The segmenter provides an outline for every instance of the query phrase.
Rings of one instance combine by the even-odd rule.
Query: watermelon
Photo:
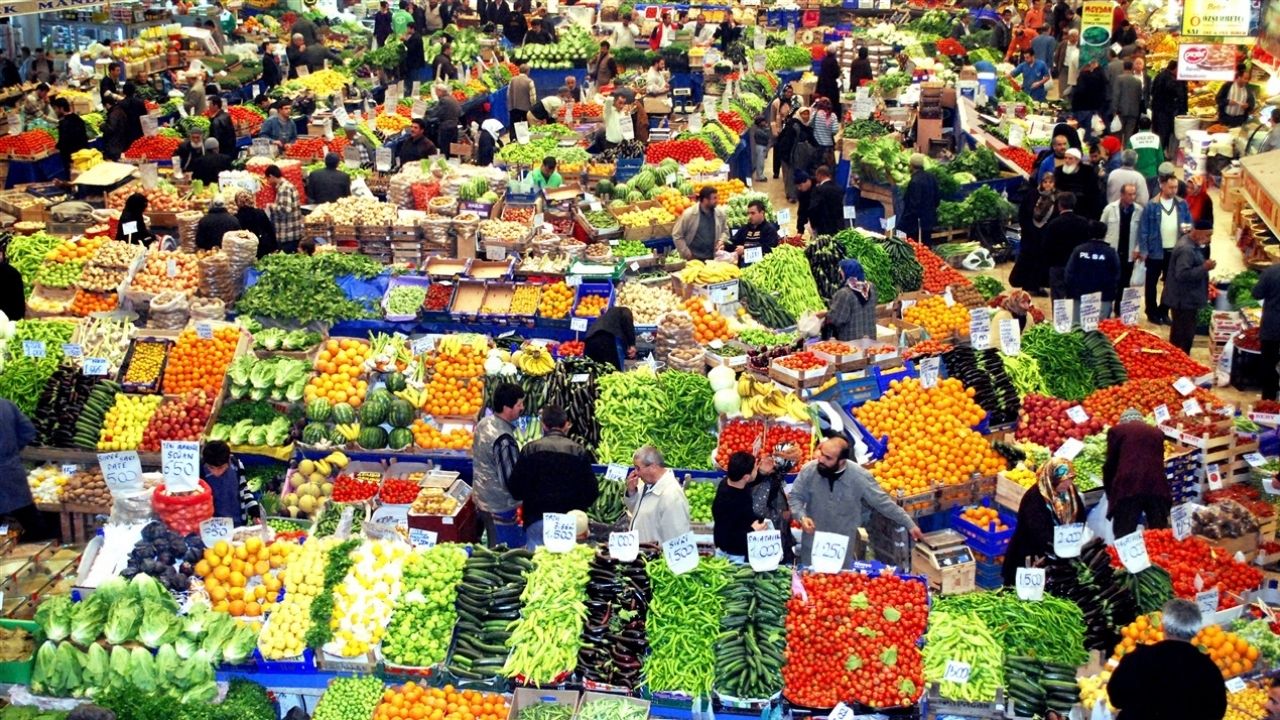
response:
[[[682,179],[676,186],[680,194],[687,197],[694,195],[694,189],[691,183],[687,180]]]
[[[630,190],[625,184],[619,184],[614,187],[612,191],[613,197],[616,200],[625,200]]]
[[[386,389],[393,393],[398,391],[403,390],[407,387],[407,381],[404,375],[398,372],[393,372],[382,376]]]
[[[647,170],[641,172],[634,178],[635,184],[635,189],[641,192],[646,192],[654,187],[655,183],[655,178],[653,174]]]
[[[389,406],[394,397],[386,388],[377,388],[369,393],[368,399],[382,404],[385,408]]]
[[[387,414],[387,422],[398,428],[406,428],[410,426],[416,413],[412,404],[406,400],[397,397],[392,403]]]
[[[633,190],[628,193],[626,200],[629,204],[634,204],[645,201],[644,193],[638,190]]]
[[[387,446],[393,450],[402,450],[412,445],[414,438],[412,431],[407,428],[401,427],[396,427],[388,434],[387,441]]]
[[[626,203],[624,199],[615,199],[610,202],[609,207],[613,208],[617,208],[626,207]]]
[[[329,428],[321,422],[310,422],[304,428],[301,437],[302,442],[309,445],[317,445],[329,438],[330,434]]]
[[[659,196],[663,192],[664,188],[662,188],[655,186],[645,193],[646,200],[652,200]]]
[[[673,158],[668,157],[660,162],[658,166],[661,175],[665,176],[678,171],[679,170],[680,164]]]
[[[354,408],[350,405],[346,403],[338,403],[332,407],[332,418],[335,423],[340,424],[350,424],[356,422],[356,414]]]
[[[370,426],[379,425],[386,422],[387,416],[391,403],[382,397],[375,397],[371,395],[369,399],[361,406],[359,413],[360,421],[362,425]]]
[[[601,197],[606,197],[612,194],[613,188],[613,183],[607,179],[602,179],[597,184],[595,190],[596,194]]]
[[[371,450],[382,449],[386,447],[388,436],[385,430],[375,425],[376,426],[362,426],[357,437],[357,443],[363,448]]]
[[[331,430],[329,437],[330,442],[335,446],[340,447],[344,447],[348,444],[348,440],[335,428]]]
[[[307,404],[306,411],[306,419],[311,422],[320,423],[328,421],[332,414],[332,405],[327,398],[318,398]]]

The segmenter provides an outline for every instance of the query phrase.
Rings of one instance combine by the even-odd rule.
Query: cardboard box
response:
[[[562,705],[571,709],[573,716],[577,714],[580,698],[579,692],[570,690],[546,690],[537,688],[517,687],[514,692],[509,711],[508,720],[517,720],[522,710],[535,705],[544,704]]]

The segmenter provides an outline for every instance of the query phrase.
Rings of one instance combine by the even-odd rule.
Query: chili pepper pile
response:
[[[1022,353],[1030,355],[1037,360],[1046,388],[1051,396],[1067,400],[1080,401],[1094,391],[1091,368],[1081,361],[1083,346],[1082,334],[1078,332],[1059,333],[1049,325],[1041,324],[1030,327],[1022,336],[1021,345]]]
[[[606,375],[598,380],[600,394],[594,410],[602,433],[598,455],[603,462],[628,463],[635,448],[651,442],[662,451],[672,467],[706,469],[717,440],[709,433],[717,418],[713,403],[714,394],[705,376],[682,371],[668,370],[656,376],[649,369],[641,368],[636,370]]]
[[[585,617],[586,589],[590,564],[594,551],[587,545],[574,545],[569,552],[555,553],[541,547],[533,556],[534,568],[526,577],[527,583],[521,597],[521,617],[506,643],[512,651],[503,669],[503,674],[532,684],[543,685],[554,683],[576,667]]]
[[[933,611],[958,614],[971,613],[983,621],[1008,655],[1029,655],[1048,662],[1078,666],[1088,661],[1084,643],[1085,624],[1081,610],[1075,603],[1049,595],[1044,596],[1041,602],[1029,603],[1020,600],[1011,589],[997,591],[971,593],[942,597],[935,601]]]
[[[1165,569],[1172,576],[1174,591],[1178,597],[1194,600],[1199,589],[1220,587],[1219,610],[1230,608],[1239,604],[1237,596],[1246,591],[1256,589],[1263,579],[1260,571],[1249,565],[1238,562],[1225,551],[1214,547],[1200,537],[1190,536],[1179,542],[1175,539],[1171,530],[1145,530],[1144,537],[1151,562]],[[1108,551],[1113,565],[1119,567],[1121,563],[1113,546]],[[1197,575],[1202,580],[1201,588],[1196,587]]]
[[[710,694],[715,677],[715,646],[719,635],[723,591],[728,581],[730,563],[725,558],[700,558],[698,566],[690,572],[675,576],[662,557],[649,560],[646,566],[653,594],[646,623],[650,652],[644,661],[643,672],[646,686],[653,692],[678,692],[696,696]]]
[[[978,616],[966,613],[933,611],[930,616],[923,654],[925,679],[938,685],[941,696],[950,699],[985,702],[994,699],[998,688],[1004,684],[1004,652],[990,629]],[[967,663],[969,670],[967,682],[961,683],[944,680],[948,663]]]
[[[1100,322],[1098,329],[1111,339],[1130,379],[1157,378],[1175,378],[1183,376],[1193,378],[1209,373],[1211,369],[1194,361],[1179,349],[1155,335],[1140,329],[1124,325],[1119,319],[1107,319]]]

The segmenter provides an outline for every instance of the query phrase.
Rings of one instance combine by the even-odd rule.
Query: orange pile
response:
[[[538,306],[538,312],[541,317],[552,319],[560,319],[566,317],[572,308],[575,292],[563,282],[557,282],[544,287]]]
[[[1120,632],[1121,640],[1114,648],[1112,658],[1117,660],[1126,654],[1133,651],[1137,646],[1153,644],[1164,640],[1164,635],[1161,623],[1161,613],[1157,612],[1140,616],[1133,622],[1122,628]]]
[[[453,429],[446,433],[442,433],[437,427],[421,419],[416,419],[411,428],[416,446],[422,449],[433,450],[460,450],[467,451],[471,449],[474,437],[472,432],[461,428]]]
[[[601,295],[587,294],[580,299],[577,307],[574,312],[575,317],[598,317],[609,307],[609,297]]]
[[[1001,519],[999,513],[994,507],[972,506],[966,508],[961,515],[964,520],[985,531],[1003,532],[1009,529]]]
[[[968,482],[973,474],[993,475],[1005,467],[1004,459],[996,453],[986,439],[971,428],[981,422],[986,412],[972,400],[976,392],[953,378],[942,379],[932,388],[924,389],[917,378],[893,381],[888,392],[878,400],[866,403],[856,412],[857,420],[877,438],[889,436],[889,448],[885,457],[870,469],[882,487],[891,492],[900,490],[909,495],[929,491],[935,484],[954,485]]]
[[[718,194],[718,202],[727,204],[728,200],[734,196],[746,192],[746,185],[739,179],[734,179],[712,182],[705,182],[698,184],[695,188],[695,195],[704,187],[711,187],[715,188]]]
[[[83,237],[74,241],[65,242],[57,246],[46,254],[45,260],[49,262],[67,262],[78,261],[87,262],[99,248],[108,240],[104,237],[95,237],[91,238]]]
[[[92,313],[112,311],[117,307],[118,302],[117,293],[113,292],[106,292],[102,293],[77,289],[68,310],[70,314],[79,317],[86,317]]]
[[[202,389],[211,397],[217,397],[221,392],[226,371],[234,357],[241,334],[240,327],[228,325],[213,328],[212,337],[208,340],[201,339],[193,327],[184,329],[169,354],[164,378],[163,391],[166,395],[182,394],[197,388]]]
[[[968,309],[958,302],[948,306],[942,296],[936,295],[921,300],[903,312],[903,320],[922,326],[933,338],[947,338],[955,331],[967,335],[970,325],[970,317]]]
[[[483,364],[485,357],[472,347],[464,344],[454,353],[437,353],[431,368],[431,379],[426,388],[427,398],[424,410],[434,416],[441,417],[464,417],[473,418],[478,415],[483,406]]]
[[[365,362],[372,352],[368,342],[349,338],[337,339],[332,338],[327,341],[317,357],[315,365],[316,374],[304,389],[304,400],[308,403],[317,398],[326,398],[333,404],[346,403],[356,408],[363,402],[367,388],[365,376]]]
[[[442,688],[433,688],[419,685],[413,680],[401,686],[385,690],[380,703],[373,714],[373,720],[506,720],[509,712],[507,701],[500,695],[469,690],[458,690],[452,685],[446,685]]]
[[[249,536],[242,545],[220,541],[204,551],[202,559],[195,564],[195,574],[202,578],[214,610],[238,617],[260,617],[274,608],[283,582],[283,570],[290,558],[302,546],[288,542],[275,542],[267,546],[259,537]],[[260,579],[259,583],[251,583],[255,578]]]
[[[667,188],[660,193],[655,199],[660,203],[662,207],[672,214],[678,217],[689,207],[694,203],[692,199],[679,193],[679,191],[672,188]]]
[[[1220,625],[1210,624],[1202,628],[1192,640],[1192,644],[1208,654],[1221,671],[1224,678],[1231,678],[1250,671],[1259,658],[1259,650],[1244,639],[1234,633],[1225,631]]]
[[[692,318],[694,326],[694,340],[700,344],[705,344],[715,340],[725,341],[734,337],[734,333],[729,330],[727,319],[717,311],[707,309],[707,301],[701,297],[692,297],[685,301],[684,308]]]

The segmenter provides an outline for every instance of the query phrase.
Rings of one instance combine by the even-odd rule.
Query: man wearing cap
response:
[[[340,159],[336,152],[328,152],[324,159],[324,168],[310,173],[306,181],[306,189],[309,202],[316,204],[332,202],[351,194],[351,188],[350,177],[344,172],[338,169]]]
[[[1170,485],[1163,471],[1164,436],[1161,430],[1145,422],[1143,414],[1134,408],[1128,408],[1107,432],[1107,447],[1102,476],[1104,490],[1108,503],[1107,517],[1111,519],[1114,537],[1122,537],[1135,531],[1141,518],[1145,515],[1143,526],[1147,529],[1168,529],[1172,499]]]
[[[208,213],[199,220],[196,229],[195,245],[198,250],[209,250],[221,247],[224,234],[228,232],[240,230],[241,226],[234,216],[227,211],[224,200],[219,194],[210,201]]]
[[[1176,195],[1180,183],[1175,176],[1169,175],[1160,184],[1160,193],[1144,208],[1140,224],[1140,259],[1146,264],[1145,309],[1148,320],[1156,325],[1168,322],[1167,307],[1157,302],[1157,284],[1169,266],[1171,252],[1177,244],[1181,229],[1191,225],[1190,211],[1185,201]]]
[[[1065,152],[1063,165],[1055,170],[1055,187],[1058,193],[1070,192],[1076,196],[1075,212],[1089,219],[1097,219],[1100,215],[1101,205],[1098,201],[1101,191],[1095,168],[1083,162],[1081,150],[1069,147]],[[1076,236],[1076,242],[1083,236]]]
[[[1162,304],[1170,309],[1172,316],[1170,326],[1169,342],[1189,354],[1194,341],[1199,310],[1208,305],[1208,273],[1216,267],[1216,261],[1205,258],[1203,250],[1211,240],[1213,225],[1211,219],[1202,219],[1195,222],[1193,229],[1179,239],[1170,256],[1162,300]]]
[[[932,232],[936,224],[937,208],[941,200],[939,187],[936,178],[925,170],[925,156],[920,153],[913,153],[910,158],[911,176],[904,193],[900,221],[894,228],[923,244],[931,246]]]

